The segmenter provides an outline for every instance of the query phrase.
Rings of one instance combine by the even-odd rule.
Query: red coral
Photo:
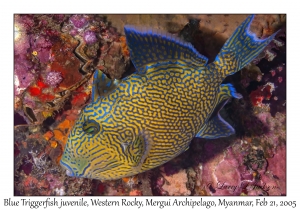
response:
[[[67,88],[78,82],[82,79],[82,77],[81,73],[76,70],[80,69],[80,62],[78,58],[73,54],[73,52],[77,45],[78,44],[76,40],[71,37],[67,36],[61,36],[61,38],[57,40],[56,41],[53,45],[51,49],[51,54],[50,54],[52,62],[49,67],[57,72],[60,72],[62,77],[64,78],[60,84],[59,86],[62,88]]]
[[[44,31],[46,35],[51,36],[59,36],[59,32],[57,30],[51,29],[47,28],[49,29],[45,29]]]
[[[38,181],[35,177],[31,176],[29,176],[25,178],[23,182],[23,185],[25,189],[23,190],[27,190],[30,189],[30,188],[38,183]]]
[[[272,69],[271,71],[270,69],[270,72],[273,78],[276,74],[276,71]]]
[[[264,99],[269,100],[271,97],[274,90],[274,84],[272,83],[267,83],[267,84],[261,87],[260,87],[256,90],[251,92],[250,94],[250,98],[253,105],[254,106],[262,106],[262,102]]]
[[[46,101],[50,101],[54,100],[55,96],[54,96],[50,94],[41,94],[39,97],[41,101],[45,102]]]
[[[79,93],[73,97],[72,101],[71,102],[72,105],[79,106],[83,105],[86,101],[88,97],[88,94],[87,94],[83,92],[84,93]]]
[[[37,96],[41,94],[41,89],[38,87],[29,87],[29,90],[28,90],[31,96]]]
[[[48,101],[52,101],[55,97],[55,96],[50,94],[42,93],[43,88],[48,87],[46,84],[41,81],[38,81],[37,83],[38,87],[29,87],[28,91],[31,96],[36,96],[43,102]]]
[[[35,86],[31,87],[29,87],[29,92],[31,96],[37,96],[42,102],[49,101],[53,100],[55,97],[54,95],[48,94],[43,93],[43,91],[44,89],[49,87],[48,85],[44,83],[42,78],[39,78],[37,81]]]
[[[42,90],[47,87],[48,87],[47,85],[40,80],[38,81],[37,82],[37,88],[36,86],[32,87],[28,87],[30,88],[28,90],[31,96],[37,96],[42,102],[54,100],[55,96],[54,95],[42,93]]]
[[[122,49],[123,55],[129,57],[129,52],[126,42],[126,37],[122,36],[118,39],[120,40]]]
[[[38,80],[37,82],[37,86],[41,88],[46,88],[49,86],[47,85],[43,82],[41,81],[43,80]]]
[[[97,188],[97,192],[101,194],[103,194],[106,188],[105,184],[104,184],[101,182],[100,182]]]
[[[136,189],[135,189],[131,191],[130,191],[129,195],[132,196],[142,196],[143,195],[141,191]]]

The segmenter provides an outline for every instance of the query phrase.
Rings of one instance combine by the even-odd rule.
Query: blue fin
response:
[[[136,167],[145,159],[144,154],[146,150],[146,148],[145,137],[141,135],[138,135],[135,139],[131,140],[130,144],[129,144],[125,147],[124,148],[125,151],[124,152],[128,158],[127,160],[129,166]]]
[[[93,83],[91,97],[92,95],[92,102],[93,102],[97,101],[99,96],[105,96],[109,94],[116,89],[118,85],[120,82],[120,80],[112,80],[105,75],[101,70],[95,70],[95,72],[93,78]]]
[[[250,15],[234,32],[231,36],[225,43],[214,61],[213,65],[217,65],[219,72],[225,76],[230,75],[238,71],[252,61],[256,57],[257,57],[262,50],[269,44],[278,32],[278,31],[273,34],[269,37],[265,39],[258,39],[256,35],[250,31],[250,26],[255,15]]]
[[[228,99],[232,97],[234,98],[241,99],[242,97],[242,95],[236,91],[232,84],[228,83],[230,84],[221,84],[218,91],[218,95],[217,97],[218,103],[222,103],[221,102]]]
[[[97,86],[98,78],[98,71],[100,70],[95,70],[93,77],[93,82],[91,96],[92,102],[96,101],[99,95],[98,94]]]
[[[208,139],[212,139],[229,136],[235,133],[234,128],[229,124],[220,116],[219,112],[225,105],[231,97],[237,98],[238,99],[242,98],[242,95],[236,92],[236,91],[232,84],[222,84],[219,89],[218,91],[217,102],[217,106],[221,106],[217,111],[215,115],[213,114],[209,121],[206,123],[196,135],[196,137],[204,138]]]
[[[223,119],[218,112],[218,114],[209,120],[201,129],[197,134],[196,137],[204,138],[209,139],[213,139],[230,136],[231,135],[235,133],[235,132],[234,128]],[[227,102],[227,101],[223,104],[225,105]]]
[[[182,64],[186,65],[205,66],[207,63],[208,59],[204,56],[197,52],[197,51],[190,43],[183,41],[177,37],[173,35],[167,33],[140,27],[128,26],[127,24],[124,28],[127,44],[129,48],[130,54],[131,59],[136,68],[138,73],[146,73],[147,69],[146,66],[148,65],[173,61],[178,61]]]

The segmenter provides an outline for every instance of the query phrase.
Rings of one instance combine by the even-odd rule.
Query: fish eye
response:
[[[95,122],[97,121],[91,120],[89,120],[83,123],[83,131],[87,133],[87,134],[91,134],[93,135],[98,133],[100,129],[99,123]]]

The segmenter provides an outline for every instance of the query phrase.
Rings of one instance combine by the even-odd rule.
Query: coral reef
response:
[[[183,14],[178,14],[158,15],[154,14],[150,15],[135,14],[131,15],[125,14],[127,15],[106,15],[108,21],[112,22],[118,31],[123,32],[124,25],[128,24],[133,25],[137,25],[149,27],[157,29],[167,29],[169,32],[176,33],[183,29],[188,22],[192,19],[200,20],[200,27],[206,28],[213,31],[212,35],[213,34],[221,33],[224,34],[224,38],[227,39],[241,22],[248,16],[246,15],[226,15],[192,14],[187,15]],[[264,34],[268,35],[272,34],[272,31],[276,31],[280,26],[285,24],[286,19],[285,15],[256,15],[255,19],[251,28],[252,31],[259,32],[260,36]]]
[[[66,102],[76,94],[75,104],[80,99],[82,106],[88,98],[87,95],[89,94],[91,81],[87,82],[90,78],[92,73],[95,68],[101,65],[103,71],[112,77],[120,79],[122,75],[129,66],[129,54],[123,55],[124,41],[121,48],[120,37],[116,31],[105,22],[103,17],[90,15],[16,15],[15,20],[15,49],[14,47],[15,61],[14,71],[15,79],[14,83],[16,107],[15,111],[20,115],[24,117],[27,123],[32,123],[41,124],[45,119],[54,115],[65,107]],[[79,89],[80,85],[84,88]]]
[[[244,96],[242,100],[232,99],[221,112],[222,116],[236,128],[236,135],[214,140],[194,139],[187,151],[160,167],[135,176],[113,181],[103,181],[69,177],[58,163],[60,159],[70,131],[84,106],[89,103],[92,84],[91,76],[95,69],[100,69],[112,79],[120,79],[134,70],[130,62],[130,57],[123,31],[124,24],[142,25],[171,32],[192,43],[198,51],[213,60],[225,41],[237,26],[245,19],[246,15],[106,15],[50,15],[15,15],[14,38],[14,108],[15,112],[14,159],[14,195],[115,195],[243,195],[286,195],[286,96],[285,15],[257,15],[250,29],[263,38],[282,28],[275,38],[251,64],[238,73],[227,78],[225,83],[230,82]]]
[[[172,195],[176,196],[180,195],[184,195],[186,196],[191,194],[190,190],[187,189],[187,183],[188,181],[187,174],[184,169],[181,169],[179,172],[169,176],[166,175],[165,172],[162,172],[163,180],[164,178],[164,183],[161,187],[166,193],[167,191],[167,195]]]
[[[265,100],[270,100],[270,99],[272,95],[273,90],[274,92],[275,87],[273,83],[268,83],[261,87],[260,87],[256,90],[251,92],[250,97],[251,101],[253,106],[262,107],[263,105],[262,101]]]
[[[49,133],[49,132],[42,136],[40,130],[35,126],[28,127],[17,127],[15,130],[15,142],[14,147],[15,155],[15,172],[14,177],[15,191],[15,195],[48,195],[46,196],[55,195],[91,195],[91,187],[92,181],[87,179],[80,179],[67,176],[57,162],[57,157],[61,155],[62,149],[61,145],[51,140],[53,134]]]
[[[46,76],[46,83],[51,86],[56,87],[63,79],[60,72],[50,71],[52,72],[48,72],[48,74]]]

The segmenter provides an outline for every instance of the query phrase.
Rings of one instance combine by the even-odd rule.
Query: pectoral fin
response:
[[[144,136],[140,135],[138,135],[134,141],[126,146],[125,153],[128,159],[127,158],[128,164],[129,166],[136,167],[140,165],[144,160],[145,158],[145,154],[147,149],[146,146],[147,146],[144,138],[145,138]]]
[[[112,80],[105,75],[101,70],[95,70],[94,76],[93,78],[92,97],[92,102],[98,101],[97,100],[99,96],[105,96],[109,94],[115,90],[120,82],[120,80],[114,79],[116,80]]]

